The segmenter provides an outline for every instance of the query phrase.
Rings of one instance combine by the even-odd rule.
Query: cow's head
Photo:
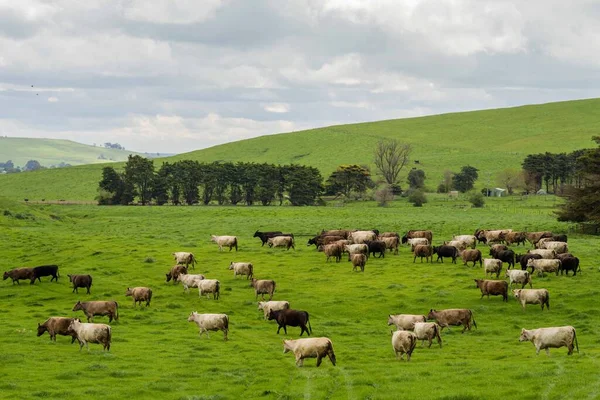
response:
[[[38,323],[37,331],[37,335],[38,337],[40,336],[48,330],[46,326],[45,325],[41,325]]]
[[[293,347],[291,345],[291,341],[289,340],[283,340],[283,347],[284,345],[283,352],[284,354],[289,352],[292,351],[293,351]]]
[[[480,288],[483,281],[479,279],[474,279],[477,288]]]
[[[126,291],[125,296],[132,296],[132,290],[131,288],[127,288]]]
[[[433,319],[435,318],[435,314],[437,311],[433,309],[430,309],[429,313],[427,315],[427,319]]]
[[[191,312],[188,318],[188,322],[192,322],[194,321],[196,316],[197,316],[197,312],[193,311],[195,312]]]
[[[389,314],[388,319],[387,325],[389,326],[394,324],[394,321],[392,315],[390,315]]]
[[[233,262],[234,261],[230,262],[230,264],[228,268],[229,270],[233,270]]]
[[[258,302],[258,309],[261,310],[264,308],[264,302]]]
[[[69,282],[72,282],[72,275],[68,274],[67,276],[69,277]]]
[[[530,338],[530,331],[526,330],[527,329],[522,328],[521,334],[519,340],[521,342],[532,340]]]
[[[75,305],[72,310],[73,311],[83,310],[83,306],[81,302],[79,300]]]
[[[253,277],[250,281],[250,287],[255,287],[257,280],[254,278]]]
[[[254,233],[253,237],[255,238],[256,237],[260,237],[260,234],[258,230]]]
[[[4,272],[3,276],[3,280],[6,280],[9,276],[8,272]]]
[[[514,297],[519,298],[520,294],[522,289],[513,289],[513,293]]]
[[[273,310],[270,310],[268,317],[268,320],[272,320],[277,318],[277,312]]]
[[[167,273],[166,276],[166,282],[169,282],[170,281],[172,277],[170,273]]]

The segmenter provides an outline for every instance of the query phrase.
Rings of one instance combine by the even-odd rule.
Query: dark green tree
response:
[[[302,206],[315,204],[316,200],[323,190],[323,186],[322,183],[323,179],[318,169],[311,167],[295,165],[286,166],[286,187],[290,203],[294,206]]]
[[[181,189],[184,201],[189,205],[195,204],[199,202],[199,186],[201,182],[200,169],[200,165],[197,161],[187,160],[177,161],[175,165],[174,173]]]
[[[453,187],[457,190],[463,193],[467,192],[473,188],[474,184],[478,177],[478,170],[474,167],[466,165],[461,168],[461,172],[454,174],[453,179]]]
[[[151,201],[154,176],[154,166],[153,161],[137,155],[129,155],[128,160],[125,165],[125,179],[127,183],[132,185],[135,189],[135,195],[137,195],[142,205],[145,205]]]
[[[33,171],[38,170],[43,168],[40,163],[36,160],[29,160],[26,164],[23,169],[25,171]]]
[[[100,194],[97,198],[100,205],[126,205],[131,203],[134,197],[133,193],[134,191],[132,186],[125,181],[123,174],[118,173],[113,167],[104,167],[102,171],[102,178],[99,184],[99,191],[104,191],[105,195]]]
[[[407,179],[408,184],[411,189],[420,189],[424,188],[425,175],[424,171],[419,169],[413,168],[409,173]]]
[[[328,178],[326,182],[326,193],[330,195],[337,195],[342,194],[347,197],[350,197],[351,193],[355,192],[362,195],[367,189],[375,186],[375,185],[371,178],[370,172],[367,168],[354,164],[350,165],[340,165]]]
[[[256,196],[263,206],[268,206],[275,199],[277,188],[279,173],[278,168],[271,164],[265,164],[256,165],[258,172],[258,177],[256,189]]]

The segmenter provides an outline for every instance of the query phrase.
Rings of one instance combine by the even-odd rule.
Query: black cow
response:
[[[559,270],[562,276],[564,270],[566,274],[568,277],[568,271],[573,271],[573,276],[575,276],[577,272],[577,271],[581,271],[579,261],[580,260],[576,257],[567,257],[562,260],[561,259],[561,265],[560,263]]]
[[[253,236],[254,237],[259,237],[262,243],[262,247],[267,242],[269,238],[282,234],[282,232],[280,231],[276,231],[264,232],[256,231]]]
[[[286,326],[300,326],[301,330],[300,337],[305,331],[309,337],[312,332],[312,328],[309,321],[309,316],[308,312],[300,310],[288,309],[282,310],[271,310],[267,320],[276,320],[278,324],[277,334],[279,334],[281,328],[283,327],[285,333],[287,336],[287,331]],[[307,330],[307,323],[309,328]]]
[[[34,274],[34,278],[32,282],[31,281],[32,285],[35,281],[35,279],[36,279],[41,282],[41,281],[40,277],[47,276],[52,276],[51,281],[56,280],[57,283],[58,281],[58,266],[56,265],[44,265],[42,266],[35,267],[33,268]]]
[[[442,260],[442,264],[443,262],[443,258],[446,257],[451,257],[452,259],[452,263],[456,263],[456,258],[459,257],[459,251],[455,246],[443,245],[441,246],[434,246],[433,249],[433,254],[437,254],[438,256],[436,261]]]
[[[317,250],[320,246],[330,244],[339,240],[343,240],[346,238],[342,236],[332,235],[320,235],[312,238],[308,240],[307,246],[313,245],[314,244],[317,248]]]
[[[515,263],[515,255],[514,251],[509,249],[510,250],[495,251],[492,255],[495,259],[499,259],[503,262],[509,263],[507,269],[511,269],[511,265],[514,269]]]
[[[568,239],[566,234],[557,234],[552,236],[552,241],[567,242],[567,238]]]
[[[377,241],[366,241],[363,243],[367,244],[368,248],[368,253],[373,255],[373,257],[375,257],[375,253],[379,253],[380,254],[379,258],[385,257],[386,247],[386,246],[385,242],[375,240]]]
[[[523,255],[519,254],[518,253],[515,257],[517,263],[518,261],[521,265],[521,269],[523,270],[527,270],[527,264],[529,259],[542,259],[542,256],[538,254],[532,254],[528,253]],[[532,275],[535,268],[531,267],[532,271],[531,270]]]
[[[70,282],[72,282],[73,286],[73,288],[72,292],[77,292],[78,294],[78,289],[79,287],[86,288],[87,290],[87,294],[90,294],[90,288],[92,284],[92,277],[89,275],[68,275]]]

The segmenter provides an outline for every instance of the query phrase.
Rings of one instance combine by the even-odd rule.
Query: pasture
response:
[[[401,199],[382,209],[371,202],[323,207],[121,207],[29,205],[0,200],[1,270],[54,263],[60,265],[60,283],[49,283],[50,277],[41,278],[43,283],[12,285],[10,279],[0,283],[0,398],[132,398],[205,399],[258,398],[270,399],[323,398],[358,399],[372,398],[495,399],[595,398],[600,391],[600,339],[595,328],[600,320],[598,237],[575,235],[567,224],[557,222],[553,216],[554,197],[488,199],[485,209],[472,209],[464,202],[432,196],[423,208],[414,208]],[[364,273],[353,272],[350,262],[326,263],[324,255],[305,245],[308,238],[323,229],[360,228],[403,233],[409,229],[432,229],[435,245],[458,233],[472,234],[476,228],[511,228],[517,230],[548,230],[569,234],[569,249],[581,259],[582,273],[575,276],[533,276],[533,287],[549,289],[551,310],[541,312],[539,305],[529,305],[524,312],[511,294],[507,304],[499,296],[481,299],[473,280],[484,276],[483,270],[450,263],[414,263],[408,247],[402,246],[400,255],[368,260]],[[314,359],[307,359],[303,368],[295,367],[293,354],[283,354],[283,338],[298,338],[299,328],[288,327],[288,334],[276,334],[277,324],[264,320],[247,280],[234,277],[228,268],[230,261],[251,261],[258,279],[274,279],[277,283],[274,300],[289,300],[291,308],[309,311],[314,337],[326,336],[332,340],[338,364],[335,368],[327,359],[316,369]],[[395,360],[387,314],[409,313],[425,314],[432,308],[472,308],[478,327],[461,335],[462,326],[442,331],[443,348],[417,346],[410,362]],[[84,316],[71,310],[78,300],[117,300],[121,319],[113,323],[113,344],[108,354],[92,343],[88,352],[61,335],[53,344],[47,334],[36,338],[36,326],[51,316]],[[196,289],[185,295],[180,284],[165,283],[165,274],[174,263],[171,252],[192,251],[200,261],[193,271],[221,281],[221,300],[200,298]],[[580,352],[568,357],[565,347],[537,356],[533,344],[518,342],[521,328],[573,325],[577,330]],[[229,341],[224,342],[221,331],[199,338],[196,325],[186,321],[191,311],[229,314],[230,323]],[[293,232],[296,236],[296,250],[270,249],[251,236],[257,229]],[[90,273],[94,279],[90,295],[71,293],[67,273]],[[151,307],[133,307],[133,300],[124,296],[127,287],[148,286],[154,291]],[[210,234],[239,236],[240,250],[219,253],[215,244],[210,242]],[[97,317],[94,322],[107,323],[107,317]]]

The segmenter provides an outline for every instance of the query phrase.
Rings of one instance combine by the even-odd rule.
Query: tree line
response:
[[[524,174],[525,186],[538,190],[544,187],[546,192],[561,193],[566,185],[577,187],[581,187],[585,181],[583,180],[585,167],[579,158],[586,153],[586,150],[582,149],[567,153],[552,153],[548,152],[536,154],[531,154],[526,156],[522,164]]]
[[[123,171],[118,173],[112,166],[104,167],[98,189],[99,193],[96,199],[100,205],[126,205],[133,204],[135,200],[144,205],[152,203],[159,205],[170,203],[175,205],[184,204],[208,204],[215,202],[220,205],[255,204],[270,205],[276,203],[282,204],[287,199],[293,206],[314,205],[323,190],[323,179],[317,168],[299,165],[276,165],[272,164],[217,162],[205,163],[189,160],[184,160],[171,163],[166,162],[156,171],[153,161],[137,155],[129,155]]]

